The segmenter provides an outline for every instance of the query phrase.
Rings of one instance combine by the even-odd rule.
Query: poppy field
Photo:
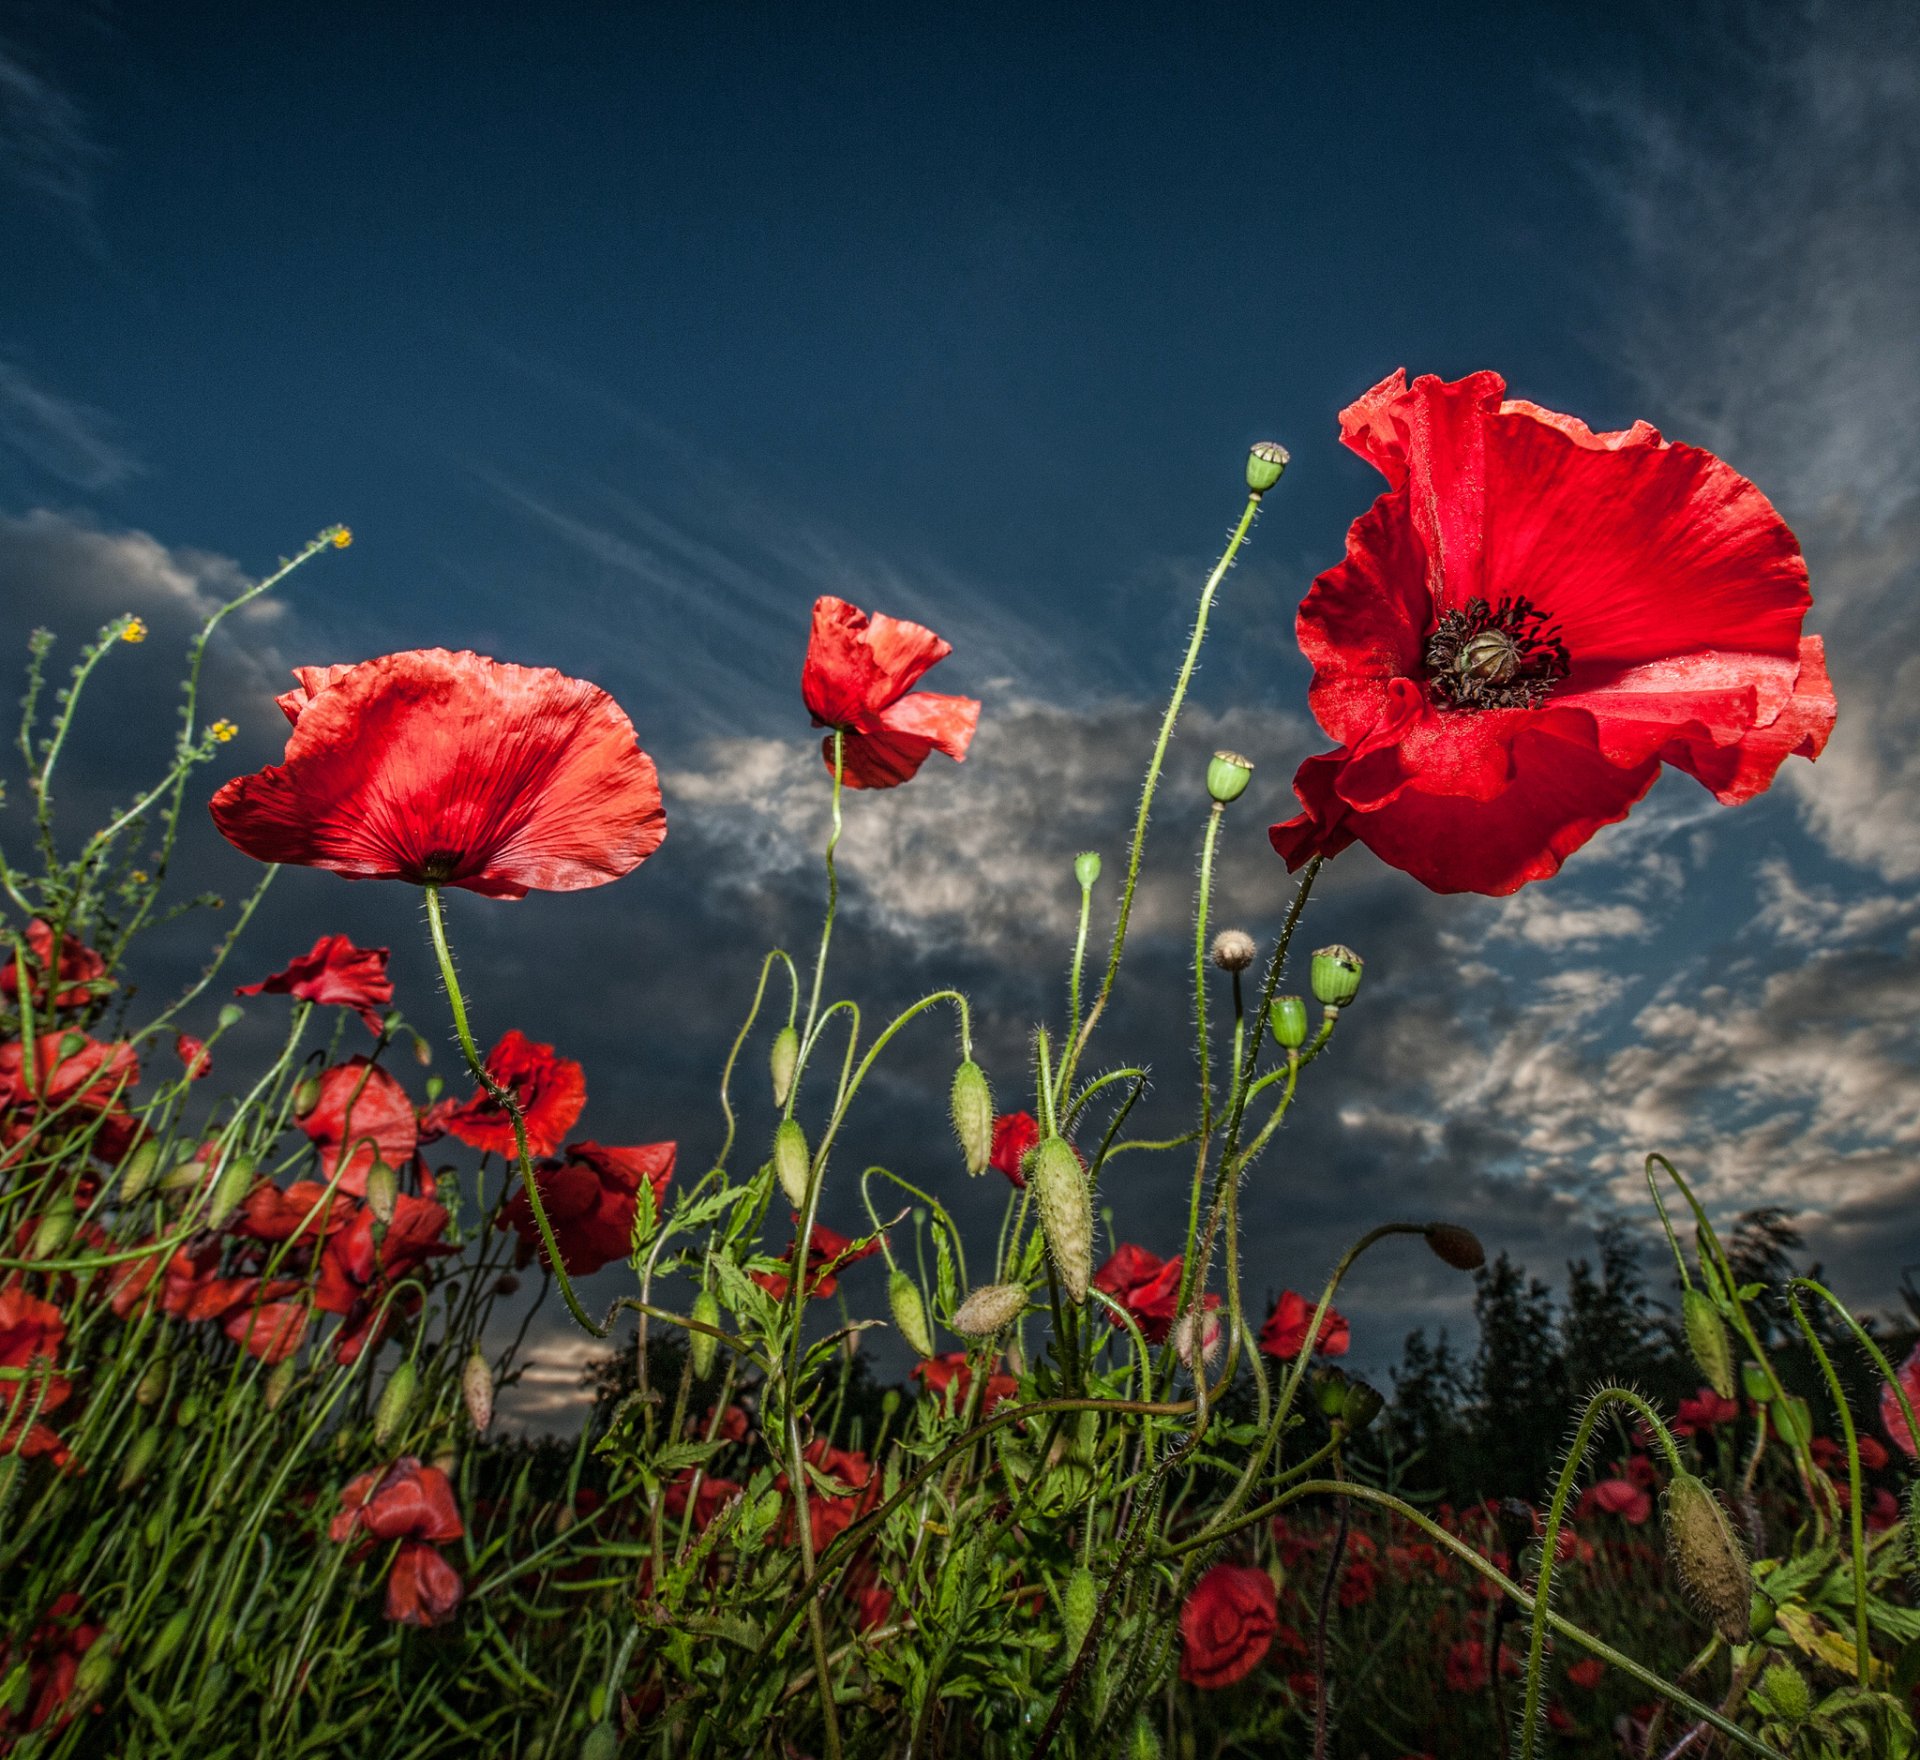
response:
[[[174,751],[97,827],[60,814],[68,740],[148,634],[132,615],[97,632],[56,687],[54,635],[34,636],[0,862],[0,1753],[23,1756],[1010,1757],[1893,1757],[1917,1752],[1920,1354],[1709,1212],[1657,1143],[1639,1145],[1673,1313],[1618,1360],[1575,1363],[1523,1416],[1547,1443],[1441,1472],[1454,1405],[1431,1358],[1383,1390],[1342,1369],[1358,1329],[1341,1284],[1363,1255],[1432,1255],[1524,1333],[1523,1300],[1475,1216],[1380,1217],[1315,1287],[1258,1300],[1242,1207],[1283,1202],[1287,1119],[1372,983],[1362,949],[1310,945],[1308,902],[1355,843],[1435,892],[1507,896],[1552,876],[1674,767],[1733,808],[1820,753],[1837,713],[1800,546],[1758,485],[1646,425],[1600,434],[1480,373],[1452,383],[1394,373],[1339,414],[1338,437],[1382,478],[1296,621],[1325,750],[1298,763],[1298,815],[1271,827],[1271,920],[1216,921],[1213,864],[1253,763],[1215,752],[1200,800],[1173,800],[1162,778],[1204,643],[1233,613],[1229,573],[1289,464],[1278,444],[1252,448],[1237,526],[1198,596],[1133,815],[1058,878],[1080,907],[1054,1017],[1034,1026],[1026,1068],[984,1068],[966,993],[939,988],[881,1022],[835,983],[841,831],[897,788],[961,787],[982,704],[926,686],[951,647],[935,631],[832,596],[818,599],[798,675],[793,736],[819,741],[820,933],[811,946],[767,951],[716,1069],[712,1133],[698,1143],[605,1144],[578,1135],[590,1071],[513,1023],[510,996],[457,957],[444,891],[499,901],[622,883],[636,912],[670,822],[644,729],[592,682],[443,647],[297,668],[280,763],[230,777],[198,689],[207,644],[230,614],[351,541],[333,527],[216,613],[193,644]],[[1193,1021],[1193,1070],[1150,1072],[1110,1031],[1148,850],[1193,865],[1191,960],[1168,1009]],[[179,912],[169,873],[185,840],[221,837],[261,866],[200,977],[176,997],[132,995],[143,937]],[[424,932],[443,994],[396,994],[388,952],[327,929],[307,948],[257,945],[247,926],[267,884],[309,888],[317,923],[341,880],[387,882],[395,936]],[[528,1438],[495,1416],[533,1316],[554,1310],[605,1350],[571,1438]],[[838,1150],[847,1119],[902,1037],[951,1049],[900,1171]],[[1152,1241],[1111,1237],[1100,1194],[1144,1154],[1182,1169],[1187,1200]],[[1189,1128],[1150,1140],[1129,1124],[1148,1083],[1192,1083]],[[914,1364],[900,1386],[874,1382],[860,1340],[883,1327]],[[969,1234],[952,1210],[970,1180],[996,1195],[998,1231]],[[886,1302],[849,1314],[841,1278],[863,1261]],[[264,1019],[280,1049],[258,1061],[227,1036]],[[580,1283],[621,1266],[625,1292],[602,1312]],[[822,1220],[829,1187],[868,1219],[848,1235]]]

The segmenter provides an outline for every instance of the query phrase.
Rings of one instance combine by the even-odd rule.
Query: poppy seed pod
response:
[[[712,1372],[720,1341],[711,1331],[691,1330],[689,1336],[692,1367],[697,1378],[705,1381]],[[690,1317],[702,1327],[719,1328],[722,1318],[719,1303],[710,1290],[702,1288],[696,1296]]]
[[[1423,1232],[1426,1242],[1437,1257],[1452,1268],[1465,1272],[1478,1271],[1485,1263],[1484,1246],[1473,1232],[1461,1226],[1447,1223],[1428,1224]]]
[[[1234,752],[1222,750],[1214,752],[1206,772],[1206,786],[1211,799],[1222,805],[1229,804],[1240,797],[1250,782],[1254,767],[1250,760]]]
[[[149,1138],[139,1144],[121,1164],[119,1190],[120,1200],[131,1203],[142,1196],[158,1170],[160,1159],[160,1146],[155,1139]]]
[[[1737,1397],[1732,1350],[1726,1330],[1710,1298],[1700,1288],[1688,1287],[1683,1294],[1682,1307],[1684,1331],[1693,1357],[1704,1378],[1723,1400]]]
[[[1353,1000],[1360,986],[1364,961],[1349,948],[1339,943],[1315,951],[1311,959],[1310,980],[1313,995],[1326,1007],[1344,1007]]]
[[[896,1269],[890,1274],[888,1291],[890,1308],[896,1325],[902,1336],[921,1358],[931,1359],[934,1355],[933,1340],[921,1291],[912,1277],[903,1270]]]
[[[1222,930],[1214,939],[1210,951],[1211,961],[1221,970],[1232,973],[1243,971],[1252,964],[1257,952],[1257,946],[1251,935],[1239,929]]]
[[[1076,1569],[1069,1578],[1062,1599],[1065,1652],[1069,1658],[1077,1655],[1093,1622],[1098,1604],[1098,1583],[1092,1572],[1083,1566]]]
[[[968,1173],[977,1176],[985,1172],[990,1164],[993,1141],[994,1108],[990,1087],[980,1066],[969,1058],[958,1067],[953,1080],[950,1097],[950,1115],[954,1129],[962,1147]]]
[[[149,1408],[159,1403],[165,1392],[168,1376],[168,1365],[164,1359],[152,1361],[143,1372],[135,1389],[135,1400],[138,1405]]]
[[[775,1106],[784,1107],[791,1092],[799,1051],[799,1038],[797,1030],[791,1023],[779,1030],[770,1050],[769,1059]]]
[[[1290,460],[1288,450],[1277,443],[1263,441],[1254,445],[1250,450],[1246,467],[1246,480],[1249,490],[1256,494],[1264,494],[1279,482]]]
[[[1027,1292],[1023,1285],[1007,1283],[981,1286],[970,1292],[954,1313],[951,1323],[953,1330],[965,1336],[990,1337],[1020,1317],[1027,1306]]]
[[[1083,890],[1090,890],[1098,882],[1102,869],[1102,860],[1097,852],[1087,851],[1076,855],[1074,862],[1074,872],[1078,883]]]
[[[53,1200],[38,1222],[30,1243],[28,1257],[35,1259],[54,1259],[65,1249],[77,1226],[77,1216],[71,1193],[65,1193]]]
[[[367,1175],[365,1195],[368,1207],[377,1221],[384,1226],[392,1222],[398,1198],[398,1176],[393,1167],[383,1160],[376,1159]]]
[[[1038,1198],[1043,1234],[1064,1287],[1075,1304],[1085,1301],[1092,1275],[1093,1221],[1091,1199],[1086,1177],[1069,1143],[1056,1135],[1043,1138],[1032,1153],[1027,1177]]]
[[[415,1388],[417,1375],[412,1359],[403,1359],[394,1369],[382,1391],[375,1409],[372,1434],[376,1446],[384,1447],[400,1430],[406,1419]]]
[[[1274,998],[1269,1010],[1269,1021],[1277,1044],[1286,1050],[1298,1049],[1304,1042],[1307,1035],[1308,1017],[1304,999],[1296,995],[1282,995]]]
[[[773,1161],[776,1175],[783,1191],[793,1205],[799,1207],[805,1204],[810,1172],[810,1155],[804,1131],[796,1120],[786,1118],[778,1126],[774,1140]]]
[[[1745,1644],[1750,1634],[1750,1605],[1753,1586],[1748,1562],[1722,1507],[1706,1484],[1689,1473],[1674,1476],[1665,1493],[1663,1515],[1670,1556],[1680,1578],[1699,1612],[1732,1644]]]
[[[461,1382],[462,1396],[469,1418],[477,1432],[483,1432],[490,1426],[494,1403],[494,1385],[491,1371],[484,1355],[476,1343],[463,1366]]]

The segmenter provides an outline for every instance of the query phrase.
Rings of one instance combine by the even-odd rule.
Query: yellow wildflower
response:
[[[148,627],[140,617],[134,616],[128,619],[121,632],[120,639],[131,644],[136,644],[145,640],[148,634]]]
[[[239,730],[235,724],[224,718],[215,721],[209,729],[210,736],[219,743],[226,743],[235,738]]]

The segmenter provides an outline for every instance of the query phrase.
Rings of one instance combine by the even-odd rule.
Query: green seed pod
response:
[[[1043,1234],[1064,1287],[1075,1304],[1085,1301],[1092,1277],[1093,1215],[1087,1180],[1070,1145],[1057,1135],[1044,1138],[1032,1153],[1027,1177],[1038,1201]]]
[[[590,1729],[579,1751],[580,1760],[616,1760],[619,1748],[619,1736],[614,1724],[603,1719]]]
[[[54,1259],[62,1253],[71,1239],[77,1226],[77,1215],[71,1193],[64,1193],[54,1199],[39,1220],[29,1247],[28,1257],[35,1259]]]
[[[1695,1362],[1708,1383],[1723,1400],[1736,1398],[1736,1383],[1732,1348],[1724,1325],[1710,1298],[1701,1289],[1690,1287],[1683,1293],[1682,1310],[1684,1331]]]
[[[784,1108],[790,1095],[799,1053],[799,1036],[795,1027],[790,1024],[781,1029],[773,1042],[770,1052],[770,1068],[775,1106]]]
[[[1076,855],[1073,866],[1076,879],[1083,891],[1090,891],[1100,878],[1103,861],[1097,852],[1087,851]]]
[[[712,1373],[720,1342],[711,1332],[691,1331],[689,1335],[692,1366],[696,1377],[705,1381]],[[719,1327],[722,1319],[720,1304],[710,1289],[702,1288],[695,1297],[690,1318],[704,1326]]]
[[[1349,948],[1339,943],[1314,951],[1310,968],[1310,985],[1316,999],[1326,1007],[1344,1007],[1354,999],[1360,986],[1364,961]]]
[[[904,1271],[896,1269],[889,1278],[889,1302],[895,1324],[904,1339],[923,1358],[931,1358],[934,1354],[933,1340],[922,1293],[913,1278]]]
[[[797,1120],[785,1119],[777,1127],[773,1149],[773,1162],[777,1178],[787,1198],[797,1209],[805,1204],[810,1175],[810,1153],[804,1132]]]
[[[142,1659],[142,1667],[149,1672],[156,1671],[164,1666],[178,1650],[190,1627],[190,1614],[187,1608],[179,1608],[168,1618]]]
[[[1773,1397],[1772,1384],[1761,1364],[1749,1361],[1742,1365],[1740,1373],[1742,1391],[1748,1400],[1763,1405],[1770,1403]]]
[[[181,1429],[191,1428],[197,1421],[200,1411],[200,1402],[198,1396],[190,1393],[177,1406],[174,1413],[174,1422]]]
[[[292,1112],[295,1117],[303,1117],[312,1112],[317,1105],[321,1095],[321,1085],[317,1076],[307,1076],[295,1085],[292,1096]]]
[[[373,1425],[373,1439],[376,1445],[383,1447],[399,1432],[406,1419],[415,1389],[417,1374],[411,1359],[404,1359],[394,1370],[383,1388],[375,1409]]]
[[[1269,1011],[1269,1021],[1277,1044],[1286,1049],[1298,1049],[1306,1039],[1308,1027],[1308,1015],[1304,999],[1297,995],[1283,995],[1274,998]]]
[[[1783,1719],[1794,1725],[1805,1722],[1812,1713],[1811,1692],[1804,1677],[1787,1661],[1779,1661],[1769,1665],[1761,1679],[1760,1693]]]
[[[142,1538],[148,1550],[157,1549],[165,1537],[166,1525],[160,1512],[156,1511],[149,1518],[142,1531]]]
[[[264,1399],[268,1411],[277,1411],[294,1385],[298,1372],[296,1359],[288,1356],[275,1366],[268,1376],[264,1390]]]
[[[494,1404],[494,1388],[492,1372],[484,1354],[476,1342],[463,1365],[461,1382],[462,1396],[470,1421],[476,1431],[484,1433],[490,1425]]]
[[[1256,494],[1264,494],[1279,482],[1290,460],[1288,451],[1277,443],[1263,441],[1254,445],[1250,451],[1246,467],[1246,480],[1249,490]]]
[[[142,1141],[122,1163],[118,1195],[123,1202],[133,1202],[143,1195],[158,1171],[161,1157],[160,1145],[156,1139],[149,1137]]]
[[[1022,1285],[1008,1283],[980,1286],[970,1292],[952,1315],[951,1328],[964,1336],[983,1338],[992,1336],[1019,1318],[1028,1305],[1027,1291]]]
[[[1725,1512],[1706,1484],[1689,1473],[1674,1476],[1665,1493],[1663,1513],[1670,1558],[1696,1609],[1732,1644],[1744,1644],[1749,1638],[1753,1586],[1748,1562]]]
[[[205,1225],[210,1230],[218,1230],[238,1209],[252,1184],[256,1165],[250,1156],[232,1154],[217,1179]]]
[[[1444,1223],[1433,1223],[1423,1230],[1426,1242],[1437,1257],[1452,1268],[1465,1272],[1478,1271],[1485,1263],[1484,1247],[1476,1235],[1462,1226]]]
[[[139,1433],[125,1457],[116,1481],[116,1491],[124,1495],[140,1484],[150,1469],[158,1449],[162,1433],[160,1426],[151,1424]]]
[[[953,1079],[950,1098],[950,1114],[953,1126],[962,1147],[969,1175],[977,1176],[985,1172],[990,1164],[993,1135],[994,1105],[988,1081],[979,1065],[970,1058],[959,1066]]]
[[[384,1160],[376,1158],[367,1175],[365,1194],[366,1202],[375,1219],[383,1226],[391,1224],[395,1211],[399,1193],[398,1176],[394,1168]]]
[[[135,1390],[135,1402],[143,1407],[151,1407],[157,1404],[165,1393],[170,1366],[163,1357],[150,1362],[143,1372]]]
[[[1209,795],[1215,802],[1225,805],[1237,800],[1247,787],[1254,769],[1252,761],[1234,752],[1222,750],[1213,754],[1206,771],[1206,785]]]
[[[1066,1657],[1070,1659],[1078,1653],[1093,1622],[1097,1609],[1099,1594],[1097,1579],[1089,1569],[1082,1567],[1076,1569],[1069,1578],[1062,1598]]]

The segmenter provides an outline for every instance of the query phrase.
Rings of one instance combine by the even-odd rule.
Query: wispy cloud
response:
[[[94,212],[96,175],[105,154],[92,137],[87,120],[77,103],[47,75],[35,68],[20,47],[0,39],[0,176],[67,224],[91,250],[103,248]]]
[[[140,471],[138,459],[114,437],[112,420],[101,412],[61,396],[33,379],[18,366],[0,359],[0,439],[40,471],[73,488],[92,492],[112,487]]]

